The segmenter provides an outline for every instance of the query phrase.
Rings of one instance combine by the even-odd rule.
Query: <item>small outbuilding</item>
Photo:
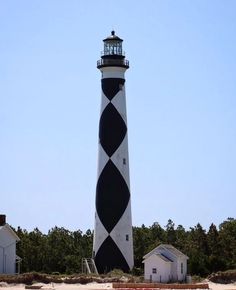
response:
[[[20,268],[20,263],[21,259],[20,257],[16,255],[16,243],[20,240],[16,233],[13,230],[6,222],[6,216],[4,215],[0,215],[0,274],[15,274],[19,272]]]
[[[186,281],[187,273],[187,263],[188,257],[176,248],[169,244],[161,244],[143,257],[144,259],[143,264],[144,262],[144,276],[145,280],[148,280],[154,282],[161,282],[165,283],[172,282],[177,282]]]

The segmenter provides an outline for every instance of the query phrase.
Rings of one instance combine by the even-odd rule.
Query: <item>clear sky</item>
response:
[[[114,29],[117,35],[124,39],[123,47],[131,66],[126,75],[126,85],[133,226],[151,226],[155,221],[165,226],[169,218],[188,229],[199,222],[207,230],[212,221],[217,225],[229,217],[236,217],[236,7],[235,0],[185,0],[108,1],[76,0],[0,0],[0,213],[5,213],[9,224],[31,230],[36,227],[45,232],[56,225],[72,230],[94,229],[95,193],[97,177],[98,133],[101,94],[100,85],[101,76],[96,64],[103,46],[102,40]]]

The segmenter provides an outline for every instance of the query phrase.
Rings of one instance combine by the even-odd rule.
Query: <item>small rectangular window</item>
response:
[[[183,263],[181,263],[181,274],[183,274]]]
[[[152,268],[152,273],[155,274],[157,273],[157,269],[156,268]]]
[[[123,163],[125,166],[126,162],[126,159],[124,157],[123,159]]]
[[[129,235],[127,233],[126,237],[126,241],[129,241]]]

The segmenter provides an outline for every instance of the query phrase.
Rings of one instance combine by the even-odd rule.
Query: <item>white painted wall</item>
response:
[[[187,269],[187,259],[185,258],[181,258],[177,257],[172,253],[160,247],[158,250],[159,252],[163,254],[171,260],[173,261],[171,269],[171,280],[176,281],[182,281],[186,279]],[[181,263],[183,263],[183,273],[181,273]]]
[[[182,258],[182,259],[179,258],[177,262],[177,280],[180,281],[184,281],[186,280],[187,272],[187,259]],[[183,270],[181,273],[181,264],[183,264]]]
[[[108,67],[104,67],[100,68],[100,70],[102,74],[102,78],[125,78],[124,75],[124,74],[127,69],[123,67],[114,67],[110,66]]]
[[[15,274],[16,248],[16,240],[15,238],[7,228],[3,226],[0,231],[0,273],[9,274]]]
[[[3,273],[3,256],[4,256],[3,252],[3,248],[1,246],[0,248],[0,274]]]
[[[153,254],[144,261],[144,266],[145,280],[150,280],[153,282],[162,282],[164,283],[169,282],[171,273],[171,262],[167,262],[162,259],[156,255],[154,254]],[[153,272],[153,268],[156,268],[156,274],[154,273]]]
[[[187,272],[187,256],[184,256],[178,257],[163,247],[159,246],[157,250],[155,249],[151,252],[150,253],[151,255],[144,260],[144,270],[145,278],[146,280],[150,280],[150,275],[152,275],[153,282],[154,281],[160,282],[160,275],[163,277],[162,282],[177,281],[184,281],[186,280]],[[154,253],[159,253],[163,255],[172,261],[174,261],[168,263],[164,261]],[[157,273],[156,275],[152,273],[152,268],[159,268],[159,272],[157,269]],[[181,271],[181,264],[183,264],[183,271]]]
[[[110,234],[111,237],[118,247],[122,253],[126,260],[128,264],[130,269],[132,269],[134,264],[133,249],[132,221],[131,210],[131,198],[126,209],[118,222]],[[128,136],[127,133],[119,147],[114,153],[111,158],[112,161],[120,172],[126,182],[129,189],[130,189],[129,163],[128,146]],[[108,235],[106,230],[101,222],[97,213],[95,213],[95,225],[93,247],[93,253],[95,256],[100,247]],[[111,101],[111,102],[117,110],[127,125],[126,108],[126,102],[125,83],[122,88]],[[125,74],[126,68],[120,67],[109,67],[111,66],[99,68],[102,74],[102,79],[109,78],[120,78],[125,79]],[[98,177],[99,177],[104,167],[109,159],[107,155],[99,143],[98,166]],[[109,102],[109,101],[102,91],[101,114]],[[123,160],[125,159],[125,165]]]

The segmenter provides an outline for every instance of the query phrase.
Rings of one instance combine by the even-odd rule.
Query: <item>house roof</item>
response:
[[[158,257],[164,261],[167,262],[172,263],[173,261],[167,257],[162,254],[158,253],[154,253],[152,254]],[[144,255],[144,260],[141,262],[144,263],[145,259],[149,258],[151,255],[146,258],[145,257]]]
[[[164,257],[170,261],[172,261],[169,259],[164,255],[160,253],[160,250],[163,249],[166,251],[171,252],[174,256],[179,257],[183,257],[188,259],[188,257],[180,251],[171,245],[169,244],[162,244],[158,246],[144,256],[143,258],[146,259],[152,255],[155,254],[155,255],[158,254],[162,255]]]
[[[1,226],[0,227],[0,231],[5,228],[6,229],[10,232],[15,239],[16,241],[20,241],[20,239],[11,227],[6,223],[5,225]]]
[[[161,246],[169,251],[177,257],[182,257],[184,256],[188,258],[187,256],[173,246],[169,244],[161,244],[163,245],[159,245]]]
[[[173,261],[162,254],[155,253],[157,254],[154,254],[166,262],[173,262]]]

